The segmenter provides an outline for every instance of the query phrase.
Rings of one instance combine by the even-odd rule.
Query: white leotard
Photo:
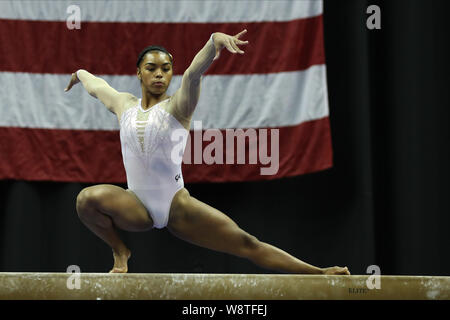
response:
[[[181,158],[184,151],[189,133],[170,113],[163,109],[162,104],[165,100],[144,111],[141,106],[141,98],[139,103],[123,113],[120,122],[120,136],[123,160],[129,190],[133,191],[145,206],[153,220],[155,228],[163,228],[167,225],[172,198],[178,190],[184,187],[184,183],[181,168]],[[172,140],[172,134],[176,129],[176,141]],[[177,151],[178,157],[173,156],[173,150]]]

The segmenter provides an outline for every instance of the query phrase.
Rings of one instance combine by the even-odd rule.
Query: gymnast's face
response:
[[[145,55],[140,64],[140,67],[137,71],[137,75],[140,80],[142,85],[151,93],[155,95],[160,95],[166,92],[167,88],[168,88],[173,75],[172,64],[170,61],[170,58],[166,53],[158,51],[150,51]]]

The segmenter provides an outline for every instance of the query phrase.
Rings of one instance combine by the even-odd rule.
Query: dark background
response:
[[[324,2],[324,28],[330,111],[334,156],[334,168],[322,172],[296,177],[264,182],[213,184],[185,184],[192,195],[226,213],[244,229],[264,241],[275,245],[312,264],[323,267],[335,265],[348,266],[353,274],[365,274],[368,265],[379,265],[382,274],[413,275],[449,275],[450,265],[449,248],[449,164],[448,141],[449,136],[448,49],[449,36],[444,1],[333,1]],[[69,265],[79,265],[82,272],[108,272],[113,264],[111,249],[87,229],[78,219],[75,209],[76,195],[89,184],[44,182],[0,181],[0,272],[65,272]],[[166,229],[143,233],[120,233],[133,254],[128,267],[131,272],[269,273],[245,260],[193,246],[173,237]],[[381,8],[381,30],[367,30],[366,25],[368,4],[378,4]]]

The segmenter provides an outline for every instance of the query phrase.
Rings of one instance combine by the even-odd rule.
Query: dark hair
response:
[[[152,45],[153,46],[149,46],[142,50],[138,57],[137,64],[136,64],[138,68],[145,54],[151,51],[160,51],[165,53],[169,56],[170,60],[170,61],[173,65],[173,58],[171,54],[163,47],[162,46],[158,46]]]

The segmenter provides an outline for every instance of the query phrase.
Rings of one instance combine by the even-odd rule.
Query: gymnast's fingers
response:
[[[247,31],[245,28],[244,30],[234,36],[234,37],[238,38],[247,32]]]
[[[72,86],[78,82],[79,82],[78,78],[76,74],[77,73],[72,73],[72,75],[68,85],[64,90],[65,92],[69,91],[72,87]]]
[[[237,52],[233,47],[231,43],[231,41],[227,40],[229,41],[225,41],[224,44],[225,48],[232,53],[237,53]]]
[[[230,40],[230,44],[233,49],[234,49],[235,53],[245,54],[244,53],[244,51],[243,51],[238,47],[234,41],[235,40]]]
[[[249,43],[249,41],[244,41],[237,39],[235,39],[235,43],[238,45],[245,45]]]

